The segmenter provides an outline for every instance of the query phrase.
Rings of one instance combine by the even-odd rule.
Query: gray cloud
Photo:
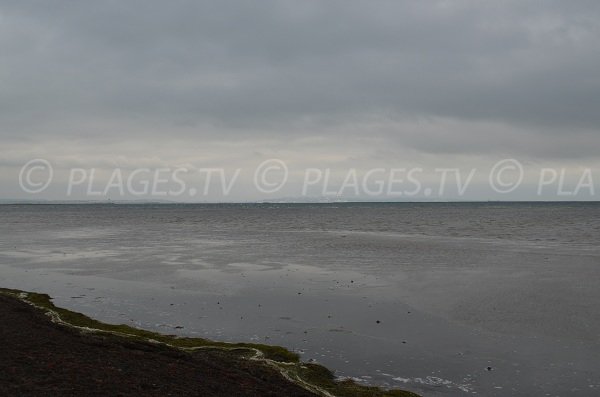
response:
[[[600,149],[600,3],[593,1],[516,1],[494,2],[458,1],[223,1],[169,1],[45,2],[1,1],[0,6],[0,141],[7,148],[19,141],[41,146],[47,141],[73,142],[79,153],[92,152],[104,143],[125,138],[145,142],[179,138],[184,146],[199,142],[268,141],[266,150],[276,151],[303,137],[326,137],[332,154],[344,148],[334,143],[367,135],[371,140],[363,155],[368,156],[382,149],[437,154],[513,153],[543,158],[570,158],[595,155]],[[296,150],[310,150],[299,143]]]

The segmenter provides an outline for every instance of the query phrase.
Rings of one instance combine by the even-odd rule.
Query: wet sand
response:
[[[406,389],[431,397],[471,395],[527,397],[541,395],[597,396],[600,389],[600,291],[597,287],[600,271],[600,205],[592,203],[349,204],[328,205],[124,205],[0,206],[0,286],[50,294],[58,305],[107,323],[124,324],[156,332],[228,342],[264,343],[283,346],[300,355],[305,362],[317,362],[335,371],[336,376],[349,377],[368,385]]]

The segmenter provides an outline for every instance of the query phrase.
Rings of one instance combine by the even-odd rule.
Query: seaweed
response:
[[[213,349],[229,353],[233,358],[252,360],[275,368],[287,379],[319,395],[326,396],[353,397],[419,397],[415,393],[396,389],[390,390],[360,385],[350,379],[338,380],[330,370],[318,364],[301,362],[299,355],[283,347],[270,345],[250,343],[231,343],[214,341],[202,338],[181,337],[173,335],[167,335],[136,328],[123,324],[108,324],[93,319],[83,314],[55,306],[50,296],[46,294],[20,291],[12,289],[0,288],[0,293],[20,299],[38,308],[51,317],[53,321],[63,325],[77,328],[83,332],[99,333],[122,338],[130,338],[140,341],[163,344],[176,348],[188,351],[199,349]]]

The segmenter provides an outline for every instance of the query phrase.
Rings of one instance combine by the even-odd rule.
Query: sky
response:
[[[452,200],[523,199],[597,199],[600,181],[600,1],[381,1],[249,0],[187,1],[0,1],[0,199],[49,200],[74,199],[155,199],[179,201],[238,201],[299,198]],[[514,159],[523,168],[521,185],[508,193],[490,189],[490,174],[499,160]],[[141,186],[145,176],[156,181],[158,168],[170,179],[161,186],[170,194],[141,193],[127,185],[128,175],[141,169],[132,185]],[[404,179],[412,168],[421,185],[407,184],[399,194],[371,194],[363,187]],[[23,176],[39,187],[48,169],[22,170],[31,160],[43,160],[52,167],[52,181],[43,189],[23,189]],[[269,175],[257,175],[260,164],[275,160],[287,170],[268,168]],[[499,181],[519,180],[519,167],[512,168]],[[179,168],[186,187],[180,193],[172,173]],[[458,171],[446,172],[448,189],[439,189],[444,168]],[[462,192],[452,177],[473,183]],[[206,182],[207,169],[218,169],[210,185]],[[218,181],[233,183],[230,191],[224,193]],[[283,172],[287,177],[279,190],[275,188]],[[270,189],[256,189],[257,177]],[[403,177],[397,178],[393,170],[407,170]]]

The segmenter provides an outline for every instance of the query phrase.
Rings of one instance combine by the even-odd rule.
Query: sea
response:
[[[48,293],[58,305],[110,323],[121,323],[169,334],[280,345],[299,353],[304,361],[324,364],[340,378],[351,378],[360,383],[414,391],[425,396],[600,396],[600,203],[484,202],[476,203],[197,204],[80,204],[0,205],[0,287]]]

